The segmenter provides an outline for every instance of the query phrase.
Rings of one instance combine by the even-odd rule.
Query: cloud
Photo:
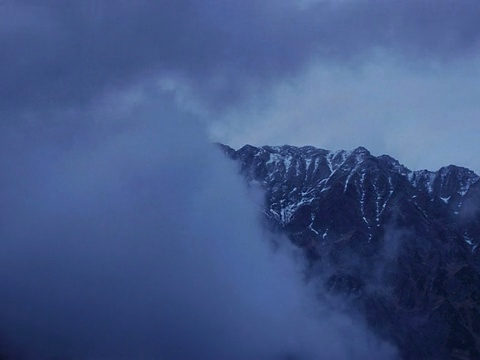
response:
[[[0,89],[1,109],[7,111],[84,105],[102,93],[125,87],[138,78],[171,74],[184,79],[211,109],[221,109],[248,97],[252,90],[256,92],[300,72],[312,62],[323,61],[347,64],[362,62],[375,49],[382,48],[413,61],[420,59],[439,59],[443,61],[468,55],[478,47],[478,9],[474,1],[439,1],[435,2],[401,1],[364,1],[354,2],[324,1],[312,2],[306,7],[296,1],[204,1],[192,0],[152,2],[146,1],[99,2],[51,1],[36,2],[25,0],[2,2],[0,45],[9,56],[3,57],[0,64],[2,83]]]
[[[361,2],[227,1],[109,1],[99,2],[6,0],[0,6],[0,45],[7,55],[0,58],[0,185],[1,285],[4,290],[0,303],[3,333],[7,333],[12,346],[38,354],[85,357],[150,358],[157,356],[176,359],[197,357],[262,359],[289,354],[307,358],[387,358],[395,352],[351,319],[329,309],[325,304],[311,305],[288,254],[273,254],[265,243],[251,204],[233,166],[210,149],[206,127],[180,110],[202,113],[209,127],[216,123],[211,119],[252,104],[268,107],[291,90],[281,87],[318,66],[337,66],[353,77],[344,78],[346,88],[379,48],[406,63],[453,63],[471,55],[478,48],[478,10],[474,1],[425,3],[413,2]],[[275,120],[268,128],[295,130],[299,127]],[[158,83],[177,94],[158,94]],[[344,95],[338,92],[332,95],[341,104]],[[351,93],[359,92],[356,84]]]
[[[81,139],[69,145],[43,137],[33,145],[28,133],[19,145],[20,135],[11,143],[2,133],[3,154],[0,192],[3,202],[1,209],[0,285],[3,290],[0,302],[1,331],[14,349],[39,359],[57,356],[78,359],[94,358],[231,359],[283,359],[293,355],[302,359],[368,357],[394,357],[393,349],[375,338],[364,327],[314,299],[300,279],[300,268],[292,260],[288,246],[275,253],[265,238],[259,220],[260,208],[253,203],[234,165],[209,143],[204,127],[155,97],[135,105],[127,104],[119,110],[97,110],[95,131],[85,130]]]

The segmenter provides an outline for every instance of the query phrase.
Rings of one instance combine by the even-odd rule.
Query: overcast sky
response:
[[[387,152],[412,169],[435,169],[453,162],[480,171],[479,113],[480,101],[480,5],[477,0],[437,1],[193,0],[84,0],[5,0],[0,3],[0,207],[1,268],[0,333],[13,337],[13,342],[49,354],[71,354],[83,358],[95,353],[115,357],[123,351],[135,355],[142,348],[147,359],[158,353],[174,359],[192,358],[190,351],[203,353],[205,358],[232,358],[265,359],[269,355],[306,352],[314,358],[329,350],[333,358],[393,358],[395,350],[371,336],[365,326],[330,310],[325,304],[311,307],[292,262],[272,255],[257,219],[260,207],[249,202],[234,168],[209,143],[216,140],[237,147],[246,143],[311,145],[334,150],[365,146],[376,156]],[[318,323],[303,308],[331,314]],[[159,346],[157,334],[166,335]],[[136,335],[126,341],[128,331]]]
[[[130,101],[140,101],[145,89],[161,89],[160,93],[168,92],[178,108],[192,113],[206,123],[212,139],[237,147],[243,144],[309,144],[328,149],[352,148],[363,145],[377,155],[387,152],[409,167],[434,169],[452,163],[467,166],[480,172],[479,112],[480,102],[479,71],[480,4],[476,0],[436,1],[249,0],[245,1],[227,0],[97,1],[7,0],[0,3],[0,45],[4,55],[0,57],[0,110],[3,123],[19,123],[21,119],[37,117],[42,123],[59,116],[60,112],[82,113],[86,122],[93,102],[122,92],[130,94]]]
[[[396,359],[396,348],[373,335],[359,317],[351,317],[318,298],[322,287],[305,286],[302,259],[280,235],[269,234],[261,223],[262,195],[247,189],[235,166],[210,142],[217,140],[229,143],[314,141],[306,136],[312,131],[324,133],[320,122],[309,131],[305,124],[305,139],[291,131],[295,116],[285,117],[285,102],[299,103],[301,91],[307,91],[324,72],[319,64],[338,67],[338,76],[357,77],[358,59],[370,37],[381,43],[383,38],[364,19],[352,29],[345,25],[358,15],[367,16],[371,11],[356,6],[343,13],[340,3],[301,3],[272,1],[199,1],[195,0],[133,1],[6,1],[0,2],[0,234],[0,358],[7,352],[20,353],[22,359],[261,359],[348,359],[353,358]],[[304,112],[322,118],[307,101]],[[389,16],[390,10],[382,8],[377,15]],[[441,54],[445,45],[427,51]],[[276,252],[270,241],[276,240]]]

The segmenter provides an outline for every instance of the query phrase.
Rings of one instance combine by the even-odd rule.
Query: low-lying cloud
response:
[[[1,186],[0,273],[1,298],[0,303],[0,329],[10,349],[28,359],[70,358],[75,359],[113,358],[118,359],[315,359],[390,358],[394,356],[393,348],[377,339],[362,325],[316,301],[301,280],[301,266],[292,260],[288,245],[274,252],[265,237],[259,219],[259,208],[252,200],[234,165],[209,143],[203,127],[179,113],[174,107],[146,102],[129,110],[96,112],[95,131],[86,130],[74,143],[64,144],[52,130],[40,137],[16,127],[15,141],[3,134]]]

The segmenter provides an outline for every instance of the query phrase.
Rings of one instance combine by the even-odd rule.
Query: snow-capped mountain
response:
[[[222,144],[223,152],[240,164],[241,171],[250,184],[260,185],[265,191],[265,214],[270,224],[286,233],[293,242],[305,249],[311,264],[311,271],[324,280],[324,286],[336,295],[346,297],[366,318],[370,326],[382,336],[396,343],[404,359],[461,359],[480,358],[480,177],[470,170],[450,165],[437,171],[411,171],[389,155],[373,156],[363,146],[351,151],[329,151],[308,146],[255,147],[247,145],[236,151]]]

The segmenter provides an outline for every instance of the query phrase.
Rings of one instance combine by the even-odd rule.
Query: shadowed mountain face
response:
[[[436,172],[424,171],[411,171],[389,156],[373,156],[364,148],[333,152],[312,147],[255,147],[247,145],[236,151],[221,144],[223,152],[240,164],[241,171],[250,185],[262,187],[265,191],[265,216],[270,225],[287,234],[293,243],[305,249],[310,265],[308,276],[314,281],[319,281],[333,299],[341,299],[346,309],[361,314],[376,333],[397,345],[404,359],[480,359],[480,178],[470,170],[454,166],[443,167]]]

